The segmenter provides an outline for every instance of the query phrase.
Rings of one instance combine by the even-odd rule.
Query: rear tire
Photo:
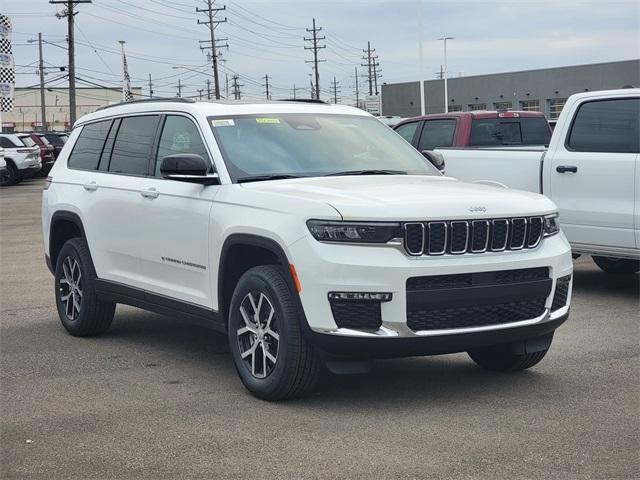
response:
[[[21,178],[17,169],[11,162],[7,162],[6,167],[6,171],[0,175],[0,186],[10,186],[16,184],[20,182]]]
[[[629,259],[598,256],[593,256],[592,258],[597,266],[605,272],[613,274],[633,274],[640,271],[640,260]]]
[[[88,248],[84,240],[79,238],[74,238],[67,241],[63,246],[57,258],[55,272],[55,291],[56,303],[60,319],[64,327],[71,335],[80,337],[98,335],[107,331],[113,321],[116,303],[100,301],[95,293],[95,283],[96,275]]]
[[[486,370],[504,372],[512,372],[524,370],[532,367],[540,362],[544,357],[549,349],[526,354],[513,354],[505,352],[499,352],[488,350],[469,351],[468,354],[475,363]]]
[[[293,294],[287,284],[281,268],[274,265],[253,267],[242,275],[237,284],[230,303],[228,330],[228,339],[236,369],[244,385],[254,396],[267,400],[282,400],[306,395],[312,392],[318,382],[321,372],[321,364],[317,352],[304,336]]]

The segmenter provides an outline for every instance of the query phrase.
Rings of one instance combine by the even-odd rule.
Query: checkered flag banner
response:
[[[6,15],[0,14],[0,111],[4,112],[8,112],[12,110],[14,104],[15,66],[11,48],[11,21]]]
[[[123,70],[124,78],[123,93],[125,101],[131,101],[135,99],[131,91],[130,78],[128,71],[128,67],[126,57],[123,50]]]

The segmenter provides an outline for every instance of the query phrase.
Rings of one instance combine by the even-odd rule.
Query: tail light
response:
[[[32,153],[32,150],[30,149],[18,149],[17,152],[20,153]]]
[[[44,186],[44,190],[47,190],[53,181],[53,177],[49,176],[47,176],[45,180]]]

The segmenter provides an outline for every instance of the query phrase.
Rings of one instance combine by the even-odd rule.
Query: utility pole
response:
[[[437,71],[435,74],[437,79],[443,79],[444,77],[443,67],[444,66],[440,65],[440,69],[438,73]]]
[[[376,60],[378,57],[374,54],[376,49],[371,49],[370,42],[367,42],[367,49],[362,50],[366,55],[361,58],[367,62],[360,65],[366,67],[367,67],[368,77],[369,91],[369,95],[374,95],[374,90],[376,95],[378,94],[377,85],[377,75],[378,73],[377,68],[380,64]],[[374,89],[375,84],[375,91]]]
[[[297,85],[293,84],[293,98],[294,100],[297,99],[297,91],[299,90],[303,90],[303,88],[297,87],[295,86]]]
[[[264,74],[266,75],[262,78],[265,80],[265,84],[264,85],[266,90],[265,91],[266,96],[267,100],[270,100],[271,98],[269,88],[269,79],[272,78],[267,75],[269,74]]]
[[[211,92],[210,83],[210,79],[207,79],[206,82],[207,89],[206,87],[207,93],[207,99],[211,100]]]
[[[334,100],[334,104],[337,104],[338,102],[338,95],[339,81],[338,83],[335,76],[334,76],[332,84]]]
[[[233,93],[234,97],[237,101],[241,99],[241,94],[240,87],[244,85],[242,85],[238,83],[239,79],[239,75],[235,74],[232,78],[233,84]]]
[[[318,63],[320,62],[324,62],[327,60],[318,60],[318,50],[326,48],[326,45],[319,45],[319,41],[325,40],[326,36],[319,37],[318,34],[322,29],[322,27],[316,28],[315,18],[313,18],[313,25],[312,29],[306,29],[306,31],[312,34],[311,38],[304,37],[304,41],[312,42],[312,45],[303,47],[306,50],[313,50],[314,57],[313,61],[304,61],[307,63],[314,63],[315,83],[315,100],[320,98],[319,74]]]
[[[45,94],[44,73],[43,46],[42,48],[42,35],[41,31],[38,35],[39,49],[39,66],[40,88],[41,112],[42,127],[42,131],[48,131],[46,116]]]
[[[207,0],[207,8],[200,9],[196,7],[196,13],[204,13],[208,16],[208,20],[204,21],[198,20],[197,24],[204,24],[208,26],[210,34],[210,40],[200,41],[201,45],[201,50],[211,49],[211,54],[212,66],[214,73],[214,95],[216,99],[220,99],[220,93],[218,71],[218,55],[217,51],[218,45],[216,44],[215,33],[215,29],[218,24],[226,22],[227,18],[219,20],[214,20],[215,14],[220,11],[226,10],[226,6],[213,8],[214,0]],[[228,39],[220,39],[217,41],[224,41]]]
[[[68,27],[68,52],[69,96],[69,121],[72,127],[76,120],[76,102],[75,79],[75,58],[74,35],[74,18],[77,12],[74,12],[74,7],[78,4],[87,3],[91,3],[93,0],[49,0],[49,4],[62,4],[67,6],[61,14],[55,14],[60,19],[67,17]]]
[[[152,78],[150,72],[149,74],[149,98],[153,98],[153,92],[154,94],[152,87]]]
[[[199,89],[197,90],[199,94],[199,99],[201,102],[202,98],[202,94],[204,90],[205,89]]]
[[[182,90],[182,86],[181,81],[182,80],[178,79],[178,83],[177,87],[178,91],[178,97],[181,97]]]
[[[229,80],[228,73],[225,72],[225,99],[229,100]]]
[[[444,109],[445,113],[448,113],[448,93],[447,70],[447,40],[452,40],[455,38],[447,36],[437,39],[444,42],[444,68],[443,72],[444,86]]]
[[[356,108],[359,108],[359,93],[358,74],[357,67],[354,67],[355,75],[355,84],[356,104]]]

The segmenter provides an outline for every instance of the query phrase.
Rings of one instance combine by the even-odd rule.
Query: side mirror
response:
[[[422,150],[421,153],[435,168],[444,173],[445,165],[445,161],[443,155],[439,152],[428,150]]]
[[[160,171],[163,178],[171,180],[208,185],[215,185],[220,184],[219,178],[217,174],[208,174],[209,166],[206,160],[197,154],[182,153],[163,157],[161,162]]]

